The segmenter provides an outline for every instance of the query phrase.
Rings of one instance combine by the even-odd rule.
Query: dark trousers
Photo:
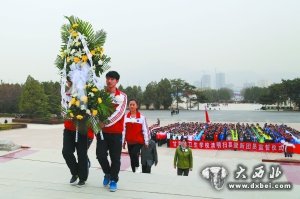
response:
[[[287,157],[292,157],[292,153],[290,153],[284,152],[286,158]]]
[[[106,177],[113,181],[118,182],[119,177],[118,176],[120,170],[121,160],[122,140],[122,134],[111,133],[107,133],[103,132],[103,134],[104,140],[101,140],[100,135],[101,134],[97,134],[97,142],[96,153],[98,161],[101,166],[104,173]],[[108,157],[108,151],[110,156],[111,161],[111,165],[109,164]]]
[[[93,141],[93,139],[88,138],[88,149],[89,149]],[[91,163],[89,157],[87,157],[88,163],[88,168],[90,168],[91,167]]]
[[[158,146],[161,146],[162,144],[162,140],[160,139],[157,140]]]
[[[170,139],[167,139],[167,147],[170,147]]]
[[[128,150],[131,162],[131,167],[133,172],[135,172],[135,167],[139,167],[139,156],[141,149],[143,145],[141,144],[128,144]]]
[[[151,166],[146,165],[142,165],[142,173],[151,173]]]
[[[189,172],[189,169],[183,169],[177,168],[177,175],[182,176],[183,175],[184,176],[188,176]]]
[[[69,168],[72,175],[78,175],[79,179],[83,181],[86,181],[88,176],[88,158],[87,154],[88,146],[88,140],[87,135],[85,135],[78,133],[78,139],[76,143],[76,132],[65,129],[64,131],[63,138],[63,146],[62,153],[67,165]],[[76,149],[78,161],[77,163],[76,158],[74,154],[75,150]]]

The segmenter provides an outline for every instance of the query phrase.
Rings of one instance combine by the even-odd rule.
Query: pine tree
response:
[[[41,118],[45,118],[50,116],[49,111],[49,105],[47,97],[41,84],[36,80],[30,76],[28,76],[26,81],[23,87],[21,95],[20,100],[19,106],[20,112],[25,114],[32,118],[36,117]]]

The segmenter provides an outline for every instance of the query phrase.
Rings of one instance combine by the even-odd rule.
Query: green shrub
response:
[[[12,129],[12,125],[10,124],[0,124],[0,130],[7,130]]]

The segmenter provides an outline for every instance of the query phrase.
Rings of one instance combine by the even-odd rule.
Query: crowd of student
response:
[[[208,123],[190,122],[185,122],[181,123],[176,123],[161,127],[155,126],[150,127],[151,131],[151,136],[158,144],[160,146],[165,143],[169,143],[169,140],[179,140],[183,137],[190,141],[224,141],[226,140],[246,142],[271,143],[278,143],[287,142],[295,144],[300,144],[300,133],[296,130],[283,124],[280,125],[276,124],[270,124],[266,123],[261,127],[257,122],[256,124],[252,123],[214,123],[206,124]]]

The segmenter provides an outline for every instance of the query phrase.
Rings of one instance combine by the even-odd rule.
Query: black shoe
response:
[[[136,167],[131,165],[132,171],[134,174],[136,171]]]
[[[77,175],[73,175],[71,179],[70,180],[70,184],[76,184],[78,177]]]
[[[77,185],[79,187],[81,187],[85,185],[85,181],[81,180],[80,179]]]

